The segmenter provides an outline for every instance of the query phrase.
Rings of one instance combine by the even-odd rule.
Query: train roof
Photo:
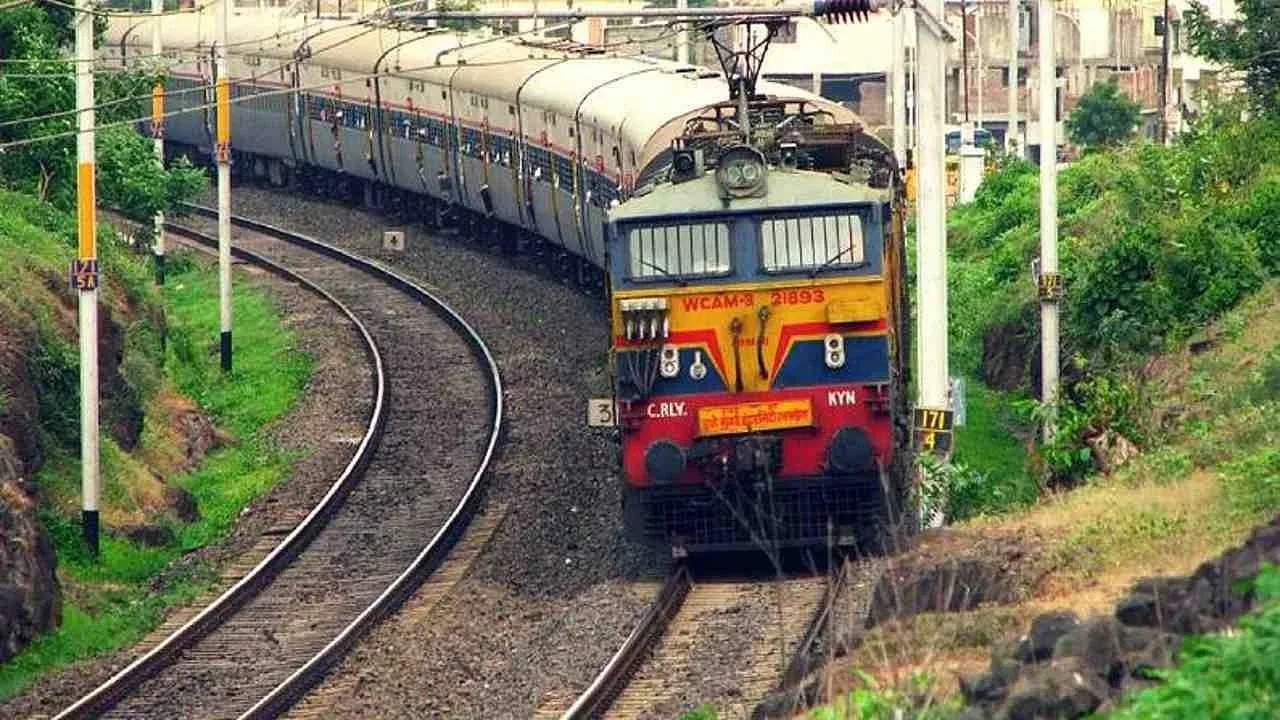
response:
[[[637,153],[637,164],[643,168],[683,133],[685,121],[729,99],[728,86],[722,73],[643,55],[622,55],[589,48],[542,45],[511,38],[314,19],[269,13],[233,16],[228,24],[228,41],[233,53],[249,53],[291,62],[304,44],[312,62],[346,70],[352,79],[379,71],[402,77],[419,78],[466,92],[480,93],[514,103],[518,92],[520,101],[570,117],[580,117],[623,138]],[[161,24],[165,48],[209,48],[216,27],[212,16],[196,14],[163,18]],[[832,123],[861,123],[849,109],[809,92],[784,84],[762,81],[757,84],[757,94],[805,102],[828,112]],[[108,42],[149,48],[152,19],[112,18],[107,34]]]
[[[709,172],[698,178],[677,184],[661,184],[646,192],[640,193],[610,211],[610,221],[624,221],[699,213],[755,213],[772,210],[801,211],[855,203],[885,203],[891,200],[891,191],[869,187],[865,183],[840,182],[827,173],[797,170],[789,171],[771,167],[768,178],[768,192],[763,197],[739,198],[726,202],[721,197],[714,173]]]

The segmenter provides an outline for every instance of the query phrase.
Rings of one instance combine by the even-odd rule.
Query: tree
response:
[[[1103,147],[1116,145],[1130,139],[1140,118],[1140,106],[1120,91],[1114,77],[1105,82],[1096,84],[1084,94],[1065,123],[1072,143],[1088,147]]]
[[[1207,59],[1245,73],[1247,87],[1252,101],[1261,110],[1268,112],[1280,112],[1280,5],[1273,0],[1238,0],[1236,7],[1240,18],[1236,20],[1213,20],[1203,4],[1195,3],[1184,14],[1188,40],[1195,53]]]
[[[16,123],[0,125],[0,143],[33,139],[70,132],[76,128],[75,95],[73,64],[66,59],[67,49],[74,39],[73,13],[57,6],[33,5],[0,11],[0,59],[13,61],[0,66],[0,119]],[[156,162],[149,142],[131,128],[121,127],[98,132],[99,192],[102,202],[143,218],[194,195],[203,184],[202,173],[184,162],[166,170]],[[75,136],[66,136],[0,150],[0,184],[30,193],[65,209],[75,206]],[[100,126],[142,117],[158,75],[150,72],[102,73],[96,76],[97,121]],[[20,122],[25,118],[42,118],[31,122]]]

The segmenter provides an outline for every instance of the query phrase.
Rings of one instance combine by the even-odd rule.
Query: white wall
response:
[[[772,43],[765,58],[763,75],[786,75],[860,73],[884,73],[890,68],[893,36],[891,16],[887,13],[876,13],[868,23],[838,24],[820,24],[808,19],[798,19],[795,26],[797,40],[793,43]]]

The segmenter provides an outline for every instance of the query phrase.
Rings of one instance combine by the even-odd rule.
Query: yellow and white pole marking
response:
[[[232,0],[222,0],[216,14],[216,100],[217,116],[216,151],[218,186],[219,285],[220,291],[220,353],[222,370],[229,373],[232,368],[232,301],[230,201],[230,95],[227,54],[227,28]]]
[[[164,80],[159,78],[153,90],[152,103],[152,131],[155,156],[163,169],[164,163]],[[157,285],[163,285],[165,281],[165,241],[163,225],[164,221],[163,212],[157,212],[154,218],[154,229],[155,281]],[[163,12],[163,0],[152,0],[152,55],[158,67],[162,67],[162,54],[161,25]]]
[[[84,538],[92,554],[97,556],[99,548],[99,506],[100,484],[99,468],[98,323],[98,262],[96,248],[95,145],[93,21],[95,16],[89,13],[89,0],[77,0],[75,34],[76,56],[76,105],[78,113],[77,160],[78,251],[71,273],[72,284],[78,294],[80,361],[80,418],[82,485],[82,518]]]

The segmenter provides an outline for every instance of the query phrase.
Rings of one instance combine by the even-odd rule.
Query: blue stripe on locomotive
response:
[[[889,348],[887,335],[866,337],[846,337],[844,342],[846,355],[844,366],[837,368],[828,368],[825,363],[825,348],[823,339],[798,340],[793,343],[773,383],[774,389],[818,386],[834,384],[887,381],[889,377]]]

